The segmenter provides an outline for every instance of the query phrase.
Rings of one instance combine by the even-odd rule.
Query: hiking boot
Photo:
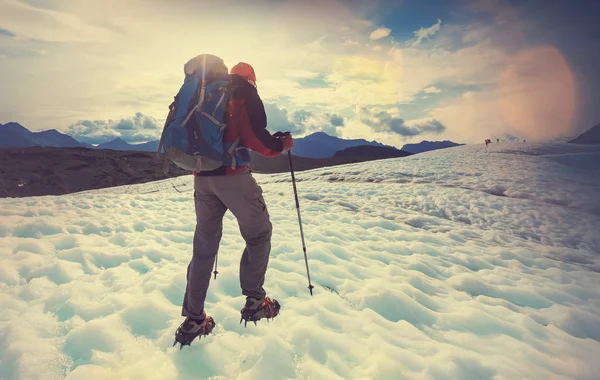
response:
[[[176,331],[175,336],[174,346],[179,342],[181,350],[185,344],[189,346],[195,338],[199,336],[201,337],[210,334],[215,325],[213,318],[204,314],[203,313],[204,319],[199,320],[187,317],[183,323],[179,327]]]
[[[241,316],[240,323],[245,320],[245,326],[249,320],[250,321],[255,323],[260,320],[264,318],[270,319],[275,317],[279,314],[280,306],[277,300],[271,300],[268,296],[261,300],[255,299],[251,297],[247,297],[246,303],[244,307],[241,311]]]

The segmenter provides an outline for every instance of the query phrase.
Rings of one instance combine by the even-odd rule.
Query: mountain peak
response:
[[[575,138],[567,142],[570,143],[581,144],[600,144],[600,123]]]
[[[123,150],[131,150],[131,145],[119,137],[116,138],[108,142],[103,143],[96,146],[97,149],[102,149]]]
[[[383,144],[373,141],[370,142],[363,139],[345,139],[338,137],[329,135],[324,132],[320,131],[304,137],[295,139],[294,146],[292,153],[298,156],[313,158],[324,158],[333,157],[336,152],[348,148],[361,145],[383,146]]]
[[[29,130],[20,124],[16,122],[10,122],[8,123],[0,126],[4,129],[19,130],[25,130],[29,132]]]
[[[0,147],[5,148],[18,148],[36,146],[59,147],[81,147],[82,145],[73,138],[54,129],[37,132],[32,132],[17,122],[11,122],[4,125],[0,125]]]
[[[49,130],[37,132],[37,134],[52,135],[65,135],[55,129],[50,129],[52,130]]]
[[[304,137],[302,138],[305,139],[339,139],[338,137],[329,135],[327,133],[320,131],[318,131]]]
[[[405,144],[402,148],[403,151],[409,152],[414,154],[434,150],[452,147],[462,145],[448,140],[440,141],[432,141],[424,140],[419,143],[415,144]]]

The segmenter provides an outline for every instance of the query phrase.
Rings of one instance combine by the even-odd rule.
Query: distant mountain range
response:
[[[136,151],[157,152],[159,143],[159,141],[157,140],[139,144],[131,144],[119,138],[113,140],[106,143],[100,144],[94,148],[99,149],[107,149],[127,151]]]
[[[9,123],[0,127],[0,148],[14,148],[38,146],[59,147],[84,147],[98,149],[106,149],[126,151],[138,151],[157,152],[159,140],[138,144],[131,144],[119,138],[95,146],[79,142],[72,137],[54,130],[34,133],[17,123]],[[368,141],[363,139],[347,140],[327,135],[321,131],[305,137],[296,139],[293,151],[295,155],[312,158],[331,158],[336,152],[352,146],[366,145],[383,147],[383,144],[373,141]]]
[[[584,133],[573,139],[567,142],[569,143],[580,144],[600,144],[600,124],[593,127]]]
[[[364,145],[384,147],[385,145],[375,141],[369,141],[362,139],[345,140],[337,137],[328,135],[323,132],[317,132],[305,137],[294,139],[294,144],[293,153],[298,156],[314,158],[326,158],[333,157],[336,152],[347,148]]]
[[[413,154],[400,150],[394,147],[384,146],[380,146],[360,145],[358,146],[350,147],[339,151],[334,154],[333,157],[365,157],[383,159],[390,158],[405,157]]]
[[[4,125],[0,124],[0,148],[20,148],[37,146],[52,147],[81,147],[93,149],[106,149],[128,151],[141,151],[156,152],[158,149],[158,140],[139,144],[130,144],[119,138],[115,138],[114,140],[94,146],[89,144],[80,142],[68,135],[54,130],[50,130],[39,132],[32,132],[18,123],[12,122]]]
[[[351,156],[358,157],[403,157],[405,152],[412,153],[419,153],[431,150],[461,145],[448,141],[435,142],[425,141],[418,144],[407,144],[400,150],[375,141],[368,141],[364,139],[344,139],[328,135],[323,132],[317,132],[305,137],[294,139],[293,155],[311,158],[330,158],[342,154],[347,157]],[[105,149],[127,151],[157,152],[159,140],[138,144],[131,144],[119,138],[95,146],[77,141],[70,136],[54,130],[39,132],[31,132],[20,124],[13,122],[0,126],[0,148],[18,148],[38,146],[55,147],[83,147],[93,149]],[[348,147],[357,149],[347,151]],[[373,147],[381,149],[371,149],[367,147]]]
[[[17,148],[38,146],[57,147],[91,147],[91,145],[84,144],[79,142],[70,136],[61,133],[55,130],[51,130],[40,132],[32,132],[21,125],[17,123],[12,122],[2,125],[0,123],[0,148]]]
[[[416,144],[405,144],[400,150],[415,154],[417,153],[421,153],[429,151],[464,145],[464,144],[455,143],[447,140],[443,141],[426,141],[426,140]]]

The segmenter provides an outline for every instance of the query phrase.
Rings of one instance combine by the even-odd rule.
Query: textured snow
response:
[[[215,334],[181,350],[171,347],[179,316],[194,228],[191,177],[68,195],[0,200],[0,379],[351,379],[597,379],[600,372],[600,200],[599,146],[513,144],[457,147],[403,158],[314,170],[297,174],[315,296],[309,296],[290,175],[258,175],[274,224],[273,247],[266,285],[267,292],[282,303],[282,314],[273,321],[246,328],[239,324],[239,311],[244,302],[239,289],[238,266],[243,244],[234,217],[226,215],[217,280],[211,282],[206,308],[217,322]]]

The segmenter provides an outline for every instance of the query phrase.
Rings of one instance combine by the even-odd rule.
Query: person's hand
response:
[[[294,144],[293,138],[291,134],[287,134],[279,138],[282,142],[283,146],[282,154],[283,153],[290,151],[293,148]]]

